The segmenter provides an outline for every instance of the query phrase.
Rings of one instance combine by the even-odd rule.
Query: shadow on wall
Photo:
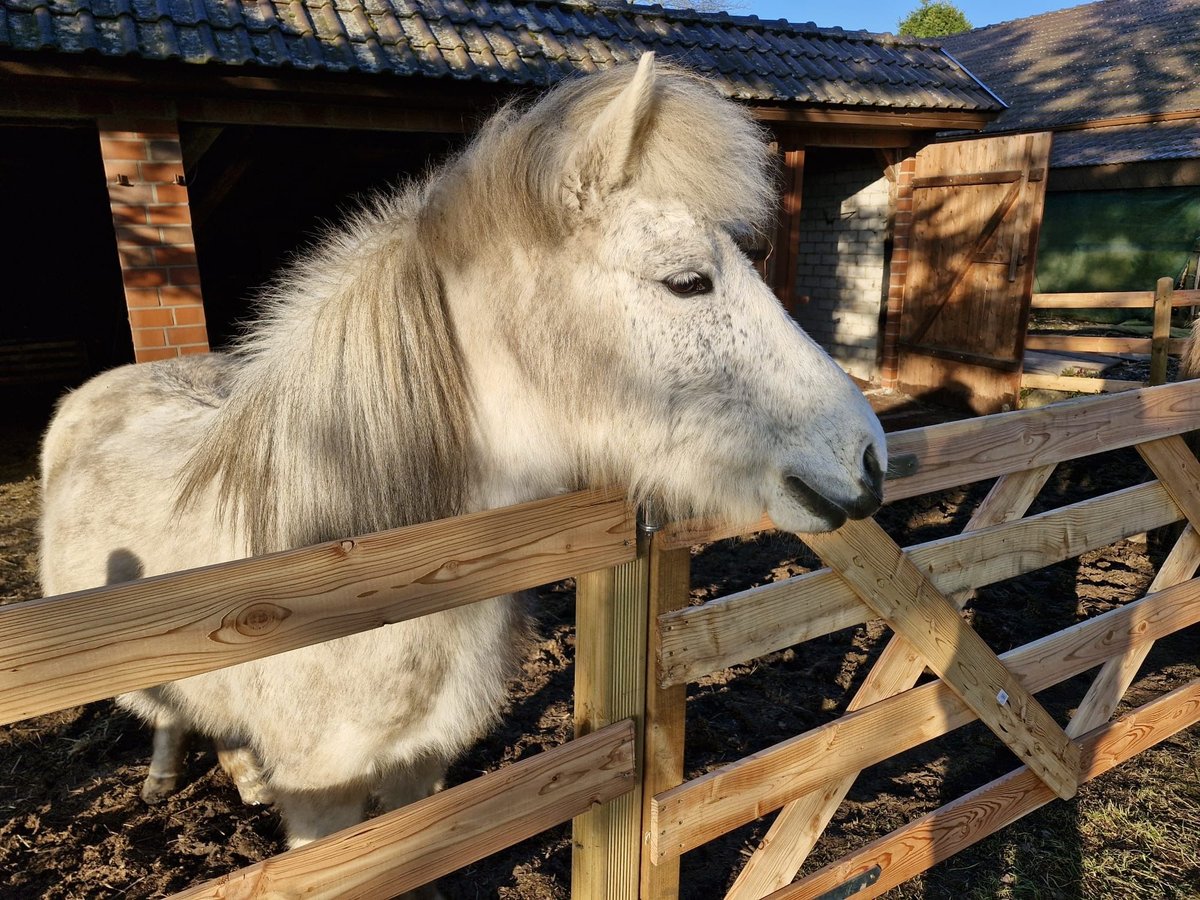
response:
[[[876,377],[880,343],[880,322],[886,294],[885,261],[890,241],[890,212],[889,183],[884,174],[884,161],[874,150],[812,148],[806,153],[797,272],[795,316],[802,327],[854,376],[866,380]]]

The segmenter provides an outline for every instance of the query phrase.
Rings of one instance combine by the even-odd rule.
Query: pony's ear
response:
[[[629,84],[608,104],[570,155],[564,175],[564,200],[573,208],[583,208],[591,201],[599,200],[626,182],[634,171],[639,151],[653,113],[654,88],[656,79],[654,53],[648,52],[640,57],[636,70]]]

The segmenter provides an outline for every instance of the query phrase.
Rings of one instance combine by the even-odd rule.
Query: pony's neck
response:
[[[543,497],[582,486],[574,455],[568,424],[532,381],[530,374],[507,345],[495,320],[496,294],[478,285],[488,283],[483,272],[457,274],[446,274],[447,296],[462,352],[471,401],[471,441],[474,464],[467,503],[475,509],[500,507]],[[528,340],[541,340],[539,335],[527,335]]]

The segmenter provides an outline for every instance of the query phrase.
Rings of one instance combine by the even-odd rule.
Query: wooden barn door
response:
[[[1016,408],[1051,138],[1049,132],[934,144],[919,151],[913,183],[913,223],[900,326],[899,382],[904,392],[987,413]]]

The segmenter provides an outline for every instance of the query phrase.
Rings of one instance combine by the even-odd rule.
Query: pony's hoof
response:
[[[260,779],[246,782],[235,781],[235,785],[243,803],[252,806],[271,805],[274,801],[274,796],[266,783]]]
[[[144,781],[141,792],[141,799],[148,804],[154,805],[160,803],[176,791],[178,779],[177,775],[163,776],[149,775]]]

